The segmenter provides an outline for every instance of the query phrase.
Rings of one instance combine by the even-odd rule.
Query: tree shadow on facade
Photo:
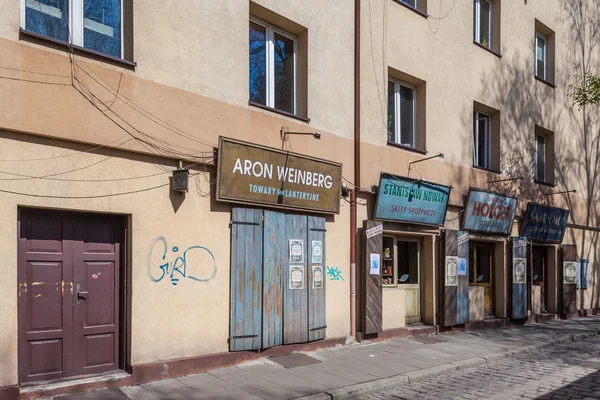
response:
[[[567,49],[568,54],[557,53],[555,78],[556,88],[534,78],[534,38],[533,33],[526,53],[506,49],[501,62],[484,74],[478,98],[489,100],[488,106],[499,109],[500,125],[500,166],[502,177],[489,171],[486,189],[519,198],[517,215],[522,215],[528,202],[557,206],[566,205],[571,210],[569,223],[595,228],[600,225],[600,213],[597,209],[598,197],[596,193],[600,184],[600,137],[598,108],[589,106],[579,111],[569,96],[569,85],[577,83],[573,75],[589,70],[600,71],[600,60],[597,56],[597,43],[600,38],[600,2],[583,2],[567,0],[559,0],[559,23],[566,28],[560,35],[561,47]],[[535,182],[536,129],[543,129],[554,134],[554,185],[546,185]],[[594,274],[590,278],[592,305],[598,307],[598,292],[595,286],[599,280],[598,251],[599,233],[587,230],[577,235],[574,229],[568,229],[564,242],[577,244],[579,257],[594,259],[596,266],[589,265]],[[481,172],[471,169],[453,178],[457,183],[476,182]],[[473,126],[472,109],[463,111],[463,126]],[[465,145],[462,159],[472,159],[473,148]],[[492,183],[491,181],[518,177],[523,179]],[[577,188],[577,193],[550,194]],[[467,144],[475,141],[471,132]]]

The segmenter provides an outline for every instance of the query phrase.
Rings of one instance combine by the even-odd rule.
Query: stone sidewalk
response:
[[[63,400],[130,399],[246,399],[250,400],[271,399],[334,399],[355,396],[363,392],[387,388],[494,361],[514,355],[537,351],[541,348],[597,335],[600,330],[600,317],[587,317],[570,320],[470,332],[413,337],[383,342],[355,344],[310,352],[295,353],[288,356],[263,358],[252,362],[199,374],[153,382],[141,385],[54,397]]]

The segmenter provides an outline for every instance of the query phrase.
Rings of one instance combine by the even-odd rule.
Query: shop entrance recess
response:
[[[230,334],[229,343],[231,351],[256,350],[281,345],[307,342],[326,338],[326,300],[324,272],[326,256],[325,239],[325,219],[321,217],[294,215],[256,209],[234,208],[232,212]]]
[[[494,252],[494,245],[492,244],[471,241],[469,247],[469,264],[472,268],[469,268],[469,285],[483,288],[484,306],[484,315],[487,317],[493,316],[493,274]]]
[[[383,260],[382,281],[383,287],[398,288],[404,290],[405,305],[405,324],[421,323],[421,307],[420,272],[421,254],[420,243],[418,239],[389,236],[383,236]]]
[[[532,306],[535,314],[547,312],[548,298],[548,273],[549,275],[548,266],[548,246],[531,245],[531,274],[532,290]]]

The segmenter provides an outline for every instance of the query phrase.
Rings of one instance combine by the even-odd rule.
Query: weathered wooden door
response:
[[[527,251],[528,247],[527,239],[518,237],[512,237],[512,244],[513,247],[512,254],[512,319],[523,319],[527,318]]]
[[[284,306],[283,319],[283,343],[288,344],[308,342],[308,289],[306,284],[308,275],[307,266],[307,254],[308,222],[306,216],[298,215],[285,215],[285,242],[288,246],[286,266],[284,276],[284,295],[283,302]]]
[[[237,351],[267,348],[284,344],[303,343],[324,338],[326,331],[326,298],[324,272],[325,265],[325,218],[311,217],[259,210],[235,208],[232,213],[231,276],[231,294],[230,351]]]
[[[379,260],[384,259],[381,255],[383,248],[383,225],[381,221],[365,220],[363,225],[364,229],[365,251],[364,258],[363,279],[363,292],[362,301],[363,305],[362,320],[362,325],[363,333],[368,334],[375,334],[383,331],[382,308],[382,273],[380,265],[378,273],[370,270],[371,259],[371,255],[379,255]]]
[[[37,381],[116,370],[119,366],[119,305],[121,244],[123,227],[118,219],[110,216],[88,215],[73,213],[60,213],[42,210],[20,210],[18,229],[19,361],[19,382]]]
[[[576,296],[577,254],[577,246],[573,244],[571,245],[561,245],[561,262],[558,286],[563,290],[559,290],[560,294],[562,291],[562,296],[559,296],[559,301],[562,300],[562,312],[564,317],[570,317],[577,313]]]
[[[263,284],[263,210],[234,208],[232,212],[231,230],[232,234],[231,251],[231,293],[230,316],[230,351],[252,350],[261,349],[261,343]]]
[[[444,240],[443,249],[444,259],[442,265],[443,274],[442,285],[442,304],[443,326],[452,326],[469,322],[469,284],[468,280],[469,272],[469,240],[468,233],[455,230],[446,230],[444,234]]]

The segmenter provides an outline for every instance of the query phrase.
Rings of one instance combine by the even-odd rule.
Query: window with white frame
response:
[[[417,5],[418,0],[402,0],[402,2],[416,9],[418,5],[418,3]]]
[[[298,87],[297,76],[298,65],[297,56],[297,38],[292,35],[262,21],[252,18],[249,24],[249,91],[250,101],[282,111],[298,115],[297,94]]]
[[[91,50],[117,58],[124,58],[123,17],[123,0],[22,0],[22,13],[21,25],[24,30]]]
[[[547,182],[547,143],[546,136],[540,133],[536,133],[536,142],[535,171],[535,180],[542,182]]]
[[[473,148],[474,166],[486,169],[491,169],[491,143],[492,145],[491,136],[491,119],[489,115],[478,111],[474,111],[474,144]]]
[[[481,45],[489,49],[492,49],[492,7],[491,0],[474,0],[474,40]]]
[[[388,142],[416,148],[417,144],[416,125],[416,87],[400,81],[390,79],[388,82]]]
[[[547,37],[540,33],[536,33],[535,44],[536,51],[535,70],[535,74],[538,78],[543,80],[547,80]]]

